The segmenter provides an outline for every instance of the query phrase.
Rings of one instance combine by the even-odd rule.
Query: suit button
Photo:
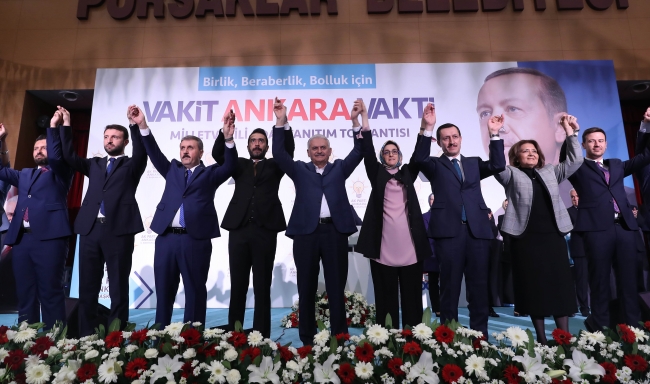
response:
[[[31,195],[28,195],[28,198],[31,198]]]
[[[187,196],[184,195],[181,197],[185,198]]]
[[[104,192],[106,192],[105,188],[103,191]]]

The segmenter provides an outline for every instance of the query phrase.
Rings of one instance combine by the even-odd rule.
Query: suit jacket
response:
[[[364,218],[365,225],[362,226],[355,250],[367,257],[373,259],[380,259],[383,228],[384,202],[386,185],[393,178],[401,182],[406,190],[407,198],[406,207],[411,238],[413,242],[418,262],[424,260],[432,255],[431,250],[423,220],[419,202],[413,184],[419,173],[417,163],[411,160],[408,164],[403,165],[395,175],[389,173],[377,160],[372,138],[372,133],[368,131],[362,131],[363,138],[362,142],[365,168],[372,188]],[[410,239],[400,239],[396,238],[392,241],[410,241]]]
[[[1,211],[0,218],[0,232],[8,231],[10,224],[7,218],[6,213],[4,209],[4,205],[9,189],[11,188],[11,184],[0,180],[0,213]],[[8,163],[7,167],[11,166]],[[0,244],[2,244],[1,240]]]
[[[338,232],[349,236],[357,231],[345,188],[345,181],[351,174],[362,159],[361,141],[357,134],[353,135],[354,146],[351,152],[343,159],[337,159],[332,163],[327,164],[322,175],[316,172],[316,167],[312,162],[294,161],[287,153],[284,144],[285,129],[282,127],[273,129],[273,138],[272,153],[281,169],[293,180],[296,192],[296,197],[292,213],[286,231],[286,235],[291,238],[296,235],[304,235],[313,233],[318,225],[323,193],[328,204],[334,226]]]
[[[505,170],[494,177],[504,186],[509,203],[506,211],[502,231],[514,236],[519,236],[524,232],[527,226],[533,201],[533,185],[529,176],[515,166],[507,166]],[[551,198],[557,226],[560,231],[565,234],[571,231],[573,227],[559,192],[559,184],[578,170],[583,162],[582,150],[576,136],[568,136],[566,140],[568,149],[566,159],[558,165],[547,164],[541,168],[535,168],[534,172],[539,175],[545,187]]]
[[[585,249],[584,244],[584,239],[581,232],[572,231],[569,243],[570,253],[572,258],[586,257]],[[578,213],[578,208],[571,206],[567,211],[573,225],[576,222]]]
[[[640,192],[644,202],[650,201],[650,166],[646,166],[638,169],[635,173],[638,181]],[[638,131],[637,136],[635,147],[635,154],[639,154],[643,152],[644,148],[648,146],[650,139],[650,135],[646,134],[642,131]],[[646,124],[642,122],[641,127],[650,131],[650,124]]]
[[[141,136],[146,152],[154,166],[166,181],[165,188],[160,202],[153,217],[150,227],[155,233],[162,234],[170,226],[182,203],[184,208],[184,215],[187,233],[194,239],[210,239],[220,236],[219,224],[216,210],[214,204],[216,189],[231,176],[234,171],[237,158],[237,148],[225,148],[223,165],[214,164],[207,167],[201,162],[193,172],[186,184],[185,176],[186,168],[182,163],[175,159],[170,162],[161,151],[156,142],[151,132],[148,136]],[[141,135],[138,129],[137,135]]]
[[[416,145],[414,157],[419,164],[422,172],[430,181],[432,191],[435,191],[435,200],[431,208],[431,224],[428,229],[429,236],[435,238],[448,238],[458,236],[461,229],[462,206],[464,206],[466,214],[467,222],[473,235],[477,238],[484,239],[492,239],[493,235],[488,220],[488,208],[484,201],[481,191],[480,180],[496,174],[504,170],[506,165],[504,153],[503,140],[491,140],[489,146],[489,161],[483,161],[477,157],[466,157],[461,155],[461,165],[463,169],[464,179],[462,183],[451,161],[444,155],[438,158],[430,156],[431,140],[420,140]]]
[[[29,223],[35,237],[40,240],[48,240],[72,235],[68,216],[67,203],[67,196],[74,172],[62,159],[59,135],[59,130],[55,128],[48,128],[46,141],[48,152],[48,172],[41,172],[39,168],[28,168],[18,171],[0,165],[0,179],[18,188],[18,198],[14,218],[11,223],[4,240],[5,245],[15,245],[19,238],[25,211],[29,209]]]
[[[254,172],[254,162],[250,159],[239,157],[236,162],[235,169],[232,177],[236,181],[234,193],[222,221],[221,228],[232,230],[242,227],[249,219],[251,202],[254,201],[254,219],[258,225],[275,232],[280,232],[286,230],[286,223],[281,203],[278,196],[279,186],[284,173],[273,158],[259,161]],[[221,130],[212,149],[213,158],[220,164],[224,164],[225,138]],[[290,157],[293,158],[295,146],[293,135],[291,129],[289,134],[285,135],[285,148]]]
[[[439,262],[436,256],[435,251],[435,245],[434,247],[435,240],[429,237],[428,239],[432,254],[432,256],[426,259],[423,264],[423,272],[439,272],[440,270],[439,266]],[[431,210],[430,210],[422,214],[423,221],[425,226],[425,229],[428,233],[428,228],[430,224]]]
[[[106,170],[109,157],[97,157],[89,159],[78,157],[72,146],[72,135],[70,127],[62,127],[60,131],[64,158],[71,167],[89,178],[89,184],[80,209],[74,224],[74,232],[83,235],[88,235],[95,223],[100,209],[100,205],[103,200],[108,227],[114,236],[133,235],[144,230],[141,214],[135,196],[136,190],[147,164],[147,157],[139,133],[138,125],[130,125],[131,142],[133,146],[132,157],[122,156],[115,161],[111,173],[107,175]]]
[[[605,159],[604,164],[609,167],[610,179],[609,186],[606,182],[604,174],[594,161],[586,159],[582,165],[569,179],[580,197],[579,209],[576,222],[573,229],[580,232],[595,231],[603,231],[615,225],[613,199],[617,202],[624,228],[631,230],[637,230],[638,226],[633,214],[625,192],[623,182],[624,178],[650,164],[650,149],[647,145],[644,150],[631,159],[626,161],[618,159]],[[646,136],[650,134],[646,133],[640,138],[649,143]]]

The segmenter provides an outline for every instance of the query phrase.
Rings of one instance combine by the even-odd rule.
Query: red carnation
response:
[[[349,340],[350,338],[350,334],[348,333],[340,333],[336,335],[335,335],[337,342],[341,343]]]
[[[444,325],[439,325],[436,329],[434,334],[438,342],[445,343],[449,344],[449,343],[453,342],[453,340],[455,333],[451,329]]]
[[[207,342],[206,344],[200,347],[199,347],[198,351],[199,353],[205,355],[203,356],[210,357],[215,356],[217,352],[214,344],[207,345]]]
[[[137,379],[140,375],[139,371],[143,371],[147,369],[147,360],[143,358],[137,358],[127,363],[125,371],[125,376],[130,379]]]
[[[194,367],[192,367],[192,365],[190,361],[186,361],[181,368],[181,375],[183,378],[187,378],[193,376],[193,373]]]
[[[34,344],[31,346],[30,351],[31,353],[43,358],[46,356],[46,352],[53,346],[55,345],[49,337],[43,336],[36,339]]]
[[[617,371],[616,365],[610,362],[604,362],[599,364],[605,369],[606,374],[603,376],[602,381],[609,384],[613,384],[617,382],[617,378],[615,375]]]
[[[417,342],[413,341],[406,343],[403,348],[404,353],[411,355],[419,355],[423,352],[420,346]]]
[[[232,331],[232,336],[227,340],[232,343],[235,347],[240,347],[247,343],[247,338],[245,334],[241,332],[235,332],[237,331],[233,332]]]
[[[621,336],[622,340],[629,343],[633,343],[636,341],[636,337],[633,331],[631,331],[629,327],[627,325],[623,324],[619,324],[618,329],[619,327],[619,335]]]
[[[368,363],[374,359],[374,350],[371,344],[367,342],[362,345],[363,346],[358,346],[355,350],[355,355],[358,360],[364,362]]]
[[[355,374],[354,370],[350,364],[346,362],[340,365],[337,374],[343,383],[348,384],[352,383],[355,378]]]
[[[8,327],[3,325],[4,326],[0,326],[0,344],[8,343],[8,338],[6,335],[7,330],[9,330],[9,328]]]
[[[192,346],[198,344],[200,340],[201,334],[200,332],[193,328],[188,328],[187,330],[181,333],[180,332],[180,336],[184,338],[184,343],[189,346]]]
[[[131,333],[130,340],[132,342],[136,342],[140,344],[147,340],[147,329],[140,329],[142,330],[135,331]]]
[[[521,371],[514,365],[510,365],[505,368],[505,369],[503,373],[504,377],[506,380],[508,384],[518,384],[520,381],[519,372]]]
[[[454,364],[447,364],[443,367],[442,372],[442,376],[444,381],[450,383],[456,382],[459,378],[463,377],[463,373],[462,369],[458,366]]]
[[[487,337],[484,334],[482,337],[476,338],[472,341],[473,347],[474,349],[478,349],[482,348],[481,341],[488,341]]]
[[[411,330],[409,329],[403,329],[401,332],[402,336],[405,337],[412,337],[413,335]]]
[[[650,330],[650,321],[646,321],[645,323],[644,321],[644,327],[649,330]],[[1,335],[1,331],[0,329],[0,333]]]
[[[625,365],[629,367],[632,371],[645,372],[648,366],[648,363],[640,356],[635,354],[633,355],[625,355],[624,358]]]
[[[395,357],[388,361],[388,367],[389,369],[395,377],[400,376],[405,374],[406,373],[402,371],[400,367],[403,365],[403,361],[400,357]]]
[[[347,318],[346,321],[346,322],[349,327],[352,323],[352,319],[351,318]]]
[[[97,375],[97,370],[95,364],[91,363],[86,363],[78,369],[77,374],[77,378],[81,381],[79,382],[84,382],[88,380]]]
[[[569,332],[559,329],[555,329],[552,333],[552,335],[556,342],[560,345],[566,345],[570,344],[570,339],[571,341],[572,336]]]
[[[123,335],[121,331],[113,331],[106,336],[105,341],[104,339],[106,348],[120,347],[120,346],[124,339],[123,340]]]
[[[560,379],[555,378],[553,379],[552,380],[552,384],[573,384],[573,381],[570,379],[558,380]]]
[[[17,384],[26,384],[26,374],[24,373],[16,373],[14,376],[14,380],[16,383]]]
[[[310,354],[312,350],[312,346],[310,345],[305,345],[305,346],[298,348],[297,351],[301,359],[305,358]]]
[[[20,349],[16,349],[18,350],[13,350],[8,353],[8,356],[5,357],[4,362],[7,368],[12,369],[10,370],[15,370],[19,369],[24,362],[24,360],[28,356]]]
[[[293,359],[294,355],[289,349],[288,347],[281,346],[280,343],[276,343],[277,347],[282,359],[286,362],[287,362],[292,359]]]
[[[246,357],[246,356],[250,356],[251,361],[252,361],[258,356],[262,353],[261,352],[260,348],[254,347],[250,347],[248,348],[243,350],[240,357],[240,361],[242,361],[243,362]]]

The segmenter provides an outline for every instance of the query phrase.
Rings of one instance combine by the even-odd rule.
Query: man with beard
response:
[[[263,128],[257,128],[249,135],[247,148],[250,158],[238,157],[233,177],[235,184],[235,190],[220,227],[229,231],[229,254],[231,285],[231,296],[229,310],[229,327],[233,330],[236,321],[244,322],[246,299],[251,268],[253,272],[253,286],[255,299],[253,329],[258,330],[266,338],[270,337],[271,321],[271,291],[272,274],[277,243],[277,233],[286,230],[286,222],[278,195],[279,185],[284,173],[279,167],[275,159],[265,159],[269,147],[267,133]],[[282,127],[286,130],[284,139],[286,152],[292,159],[295,147],[293,133],[287,121],[286,108],[280,100],[276,97],[274,107],[276,118],[276,127]],[[224,134],[221,130],[212,151],[213,158],[220,164],[224,164]]]
[[[41,134],[34,143],[33,157],[37,167],[17,171],[0,165],[0,179],[18,188],[18,202],[15,210],[17,218],[12,220],[5,238],[5,244],[13,247],[13,269],[16,282],[19,322],[37,323],[41,321],[41,311],[46,328],[50,328],[58,321],[62,322],[66,321],[63,275],[68,247],[68,238],[72,233],[69,223],[67,207],[67,194],[72,180],[73,172],[62,159],[60,146],[58,125],[63,122],[65,126],[70,126],[70,117],[65,109],[58,107],[51,120],[51,129],[47,130],[47,136]],[[0,126],[0,138],[6,135],[4,127]]]
[[[108,275],[111,304],[109,324],[115,319],[119,319],[123,328],[128,320],[129,298],[129,276],[131,269],[135,234],[144,230],[141,216],[135,196],[135,192],[146,167],[147,159],[140,137],[134,119],[140,111],[133,105],[128,107],[127,114],[133,139],[133,148],[132,157],[125,156],[124,149],[129,143],[129,132],[125,127],[115,124],[107,125],[104,131],[104,148],[108,157],[81,158],[75,152],[72,145],[72,135],[70,127],[64,125],[61,129],[61,137],[64,159],[71,167],[89,178],[88,188],[74,225],[74,231],[80,235],[79,252],[79,284],[81,288],[79,294],[79,312],[80,336],[86,336],[92,334],[98,325],[97,310],[99,293],[104,272],[104,263]]]

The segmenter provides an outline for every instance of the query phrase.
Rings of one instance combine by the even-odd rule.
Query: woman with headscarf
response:
[[[356,250],[369,258],[376,302],[377,323],[386,326],[386,315],[390,313],[393,328],[399,328],[399,302],[402,309],[402,328],[406,325],[416,326],[422,319],[422,283],[423,261],[432,255],[417,195],[413,184],[419,172],[413,160],[407,165],[402,166],[403,156],[398,144],[390,139],[379,150],[379,163],[376,157],[371,133],[369,129],[367,115],[362,107],[364,163],[372,188],[365,214]]]
[[[579,126],[575,117],[564,114],[559,123],[566,133],[567,156],[565,160],[558,165],[546,164],[539,145],[535,140],[522,140],[514,144],[509,151],[509,166],[494,177],[504,186],[508,203],[501,230],[510,236],[510,248],[512,263],[516,311],[529,314],[534,326],[538,342],[545,344],[547,340],[545,333],[544,317],[553,315],[557,328],[569,332],[568,316],[577,311],[575,289],[569,263],[568,251],[564,235],[572,230],[572,224],[559,192],[559,184],[573,174],[583,163],[582,151],[577,136]],[[493,116],[487,124],[503,126],[504,121],[502,116]]]

